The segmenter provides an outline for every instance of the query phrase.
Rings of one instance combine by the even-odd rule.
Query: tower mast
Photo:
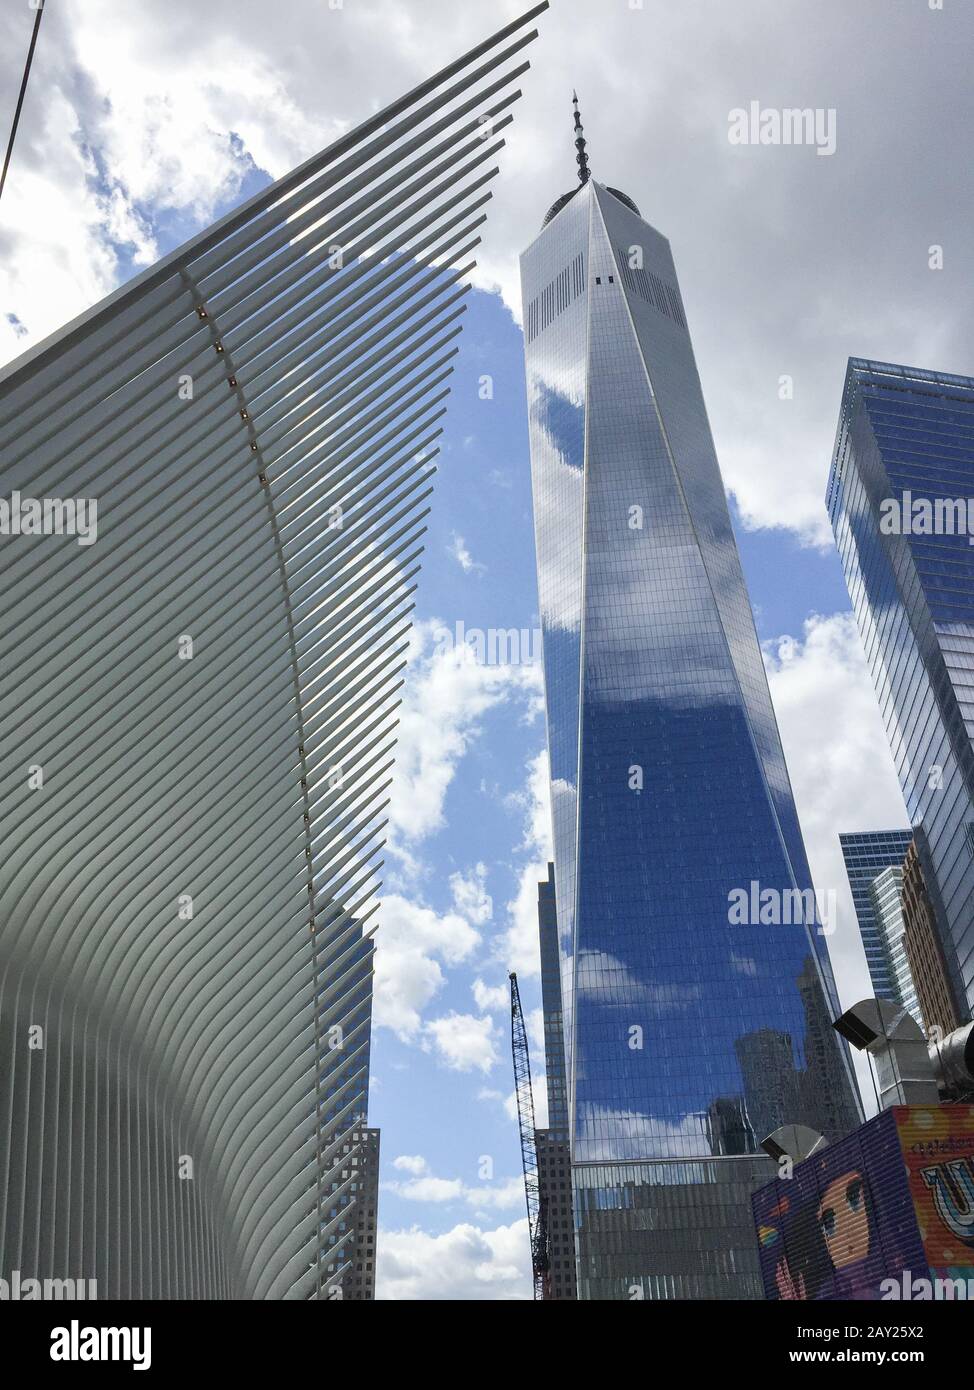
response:
[[[577,152],[576,159],[578,166],[578,177],[580,184],[585,184],[591,177],[586,149],[586,145],[580,113],[577,93],[573,91],[574,122],[575,134],[575,144]]]

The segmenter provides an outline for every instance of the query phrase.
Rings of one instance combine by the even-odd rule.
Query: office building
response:
[[[893,986],[891,1000],[907,1010],[922,1028],[923,1022],[904,940],[903,893],[903,868],[899,865],[886,868],[871,882],[869,891],[874,919],[887,952],[890,976]]]
[[[376,870],[396,741],[396,714],[438,437],[470,268],[540,5],[338,139],[0,372],[0,583],[4,592],[0,658],[0,1129],[0,1270],[96,1280],[100,1299],[327,1299],[350,1271],[361,1123]]]
[[[575,1300],[577,1296],[570,1149],[567,1140],[556,1139],[550,1130],[538,1129],[536,1135],[538,1183],[540,1200],[544,1204],[545,1224],[548,1242],[549,1266],[544,1295],[544,1300]]]
[[[337,948],[348,955],[344,970],[338,971],[331,960],[323,962],[323,977],[341,979],[343,1024],[330,1039],[318,1086],[323,1127],[342,1134],[322,1216],[322,1262],[329,1295],[361,1301],[374,1299],[378,1188],[379,1130],[368,1126],[368,1116],[375,943],[373,933],[360,930],[349,948],[346,942]],[[327,1004],[325,989],[319,998]]]
[[[919,1005],[921,1025],[932,1040],[938,1031],[942,1039],[962,1023],[954,1003],[930,896],[927,889],[917,845],[912,842],[904,859],[902,893],[903,921],[903,944]]]
[[[974,507],[967,503],[974,495],[974,379],[854,358],[848,364],[827,494],[828,508],[846,580],[917,845],[955,1013],[967,1019],[974,1004],[974,552]]]
[[[548,1114],[548,1128],[536,1130],[539,1200],[544,1210],[550,1257],[550,1264],[545,1297],[557,1300],[576,1299],[576,1267],[562,1009],[556,902],[553,864],[549,862],[547,879],[538,884],[538,903]]]
[[[360,1131],[353,1131],[347,1146],[343,1146],[343,1151],[353,1172],[352,1182],[354,1202],[348,1223],[348,1235],[342,1246],[339,1262],[347,1266],[340,1282],[342,1299],[354,1301],[373,1301],[375,1297],[378,1215],[380,1133],[378,1129],[365,1127]]]
[[[548,1108],[548,1126],[553,1139],[568,1141],[568,1111],[565,1066],[564,1030],[561,987],[561,969],[558,945],[557,914],[553,863],[548,863],[548,878],[538,883],[538,904],[544,1035],[545,1039],[545,1070]]]
[[[673,258],[667,240],[642,219],[632,198],[592,179],[576,106],[577,186],[557,200],[521,261],[528,401],[551,785],[565,1061],[580,1299],[759,1297],[761,1288],[752,1239],[749,1195],[771,1170],[759,1147],[761,1125],[798,1120],[835,1138],[858,1121],[849,1067],[834,1034],[820,1039],[830,1065],[804,1073],[809,1010],[799,981],[811,979],[825,1018],[834,1004],[833,982],[765,674],[709,427]],[[767,1048],[766,1111],[759,1126],[749,1112],[737,1043],[762,1029],[787,1043]]]
[[[874,996],[901,1003],[892,969],[889,947],[877,919],[871,889],[874,879],[887,867],[901,868],[903,858],[912,839],[912,831],[908,829],[874,832],[840,833],[839,838],[853,900],[854,908]]]

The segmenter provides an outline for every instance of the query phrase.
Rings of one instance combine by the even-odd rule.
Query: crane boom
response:
[[[547,1203],[540,1189],[538,1170],[536,1133],[528,1042],[515,972],[510,972],[511,995],[512,1051],[521,1148],[531,1249],[532,1269],[535,1301],[545,1298],[548,1292],[550,1258],[546,1208]]]

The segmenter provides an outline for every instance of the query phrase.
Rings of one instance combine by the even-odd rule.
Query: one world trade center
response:
[[[761,1297],[748,1195],[775,1173],[760,1141],[784,1123],[803,1123],[832,1141],[859,1122],[851,1072],[831,1023],[837,1001],[826,947],[829,914],[818,912],[669,243],[642,219],[632,199],[591,179],[576,102],[577,187],[557,200],[521,261],[532,471],[550,760],[556,892],[580,1299],[708,1299]]]

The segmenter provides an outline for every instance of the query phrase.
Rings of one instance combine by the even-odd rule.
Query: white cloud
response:
[[[425,1158],[419,1155],[399,1155],[393,1161],[393,1167],[400,1171],[407,1171],[418,1177],[428,1172],[428,1164]]]
[[[536,235],[548,205],[575,182],[565,75],[586,55],[582,104],[595,176],[628,192],[673,244],[720,459],[747,525],[790,526],[812,544],[829,539],[821,503],[845,360],[849,353],[960,369],[974,285],[957,272],[971,213],[971,193],[953,181],[945,203],[942,112],[964,107],[966,71],[949,56],[970,46],[972,18],[965,5],[934,16],[923,6],[901,6],[894,18],[885,0],[832,7],[825,26],[814,6],[790,5],[787,23],[768,26],[764,0],[628,8],[562,0],[537,23],[541,33],[506,142],[474,282],[500,288],[513,314],[520,315],[517,255]],[[296,7],[293,22],[268,26],[265,0],[169,0],[166,5],[118,6],[114,0],[48,6],[5,200],[0,303],[28,328],[23,343],[9,320],[0,319],[0,352],[15,353],[111,289],[120,274],[119,247],[142,262],[156,251],[151,220],[163,213],[201,225],[255,167],[278,176],[466,50],[522,8],[522,0],[498,0],[491,10],[435,0],[409,6],[393,0]],[[757,91],[782,105],[801,105],[817,89],[840,111],[838,154],[818,160],[810,149],[734,148],[727,141],[727,113]],[[30,16],[25,5],[0,11],[0,48],[11,55],[25,50]],[[910,193],[889,218],[883,154],[892,146],[901,151],[901,176]],[[12,110],[18,65],[8,63],[0,80],[2,108]],[[947,249],[944,272],[926,269],[931,240]],[[794,379],[794,399],[778,400],[780,376]],[[714,226],[730,229],[714,256]],[[795,52],[801,52],[801,92],[795,89]],[[861,61],[835,64],[835,53],[858,54]],[[735,352],[726,353],[728,324],[734,327]],[[664,123],[668,139],[646,141]]]
[[[423,1203],[444,1204],[462,1201],[475,1210],[511,1210],[525,1203],[524,1177],[516,1176],[474,1186],[464,1183],[462,1179],[445,1179],[425,1174],[405,1182],[395,1181],[382,1183],[382,1188],[405,1200]]]
[[[606,952],[587,949],[577,952],[575,969],[576,988],[579,995],[589,994],[606,1003],[638,1002],[655,1018],[683,1010],[700,998],[703,992],[701,985],[687,986],[640,981],[624,963]]]
[[[0,262],[0,361],[39,340],[115,288],[125,255],[138,267],[152,262],[160,252],[149,219],[175,210],[198,227],[211,219],[217,206],[235,196],[253,164],[279,174],[340,132],[336,117],[291,96],[286,51],[267,42],[267,26],[249,27],[238,7],[222,4],[120,8],[109,0],[87,0],[82,4],[51,6],[40,35],[26,104],[4,197],[4,244]],[[24,6],[0,16],[0,48],[12,56],[25,50],[30,11]],[[11,62],[0,85],[3,109],[12,108],[15,65]],[[23,341],[4,315],[11,313],[28,331]],[[248,37],[263,28],[264,38],[259,44]]]
[[[523,1175],[517,1175],[489,1184],[482,1184],[476,1187],[464,1187],[464,1197],[468,1204],[478,1209],[511,1210],[521,1207],[525,1200],[525,1189]]]
[[[544,1056],[545,1041],[544,1032],[544,1016],[542,1008],[536,1008],[527,1012],[525,1019],[526,1031],[533,1055]]]
[[[497,954],[508,970],[515,970],[520,977],[540,975],[540,958],[538,916],[538,883],[547,880],[547,865],[552,856],[551,841],[547,750],[541,750],[529,763],[527,780],[523,789],[509,798],[509,803],[522,811],[524,820],[523,837],[517,850],[528,857],[519,867],[516,894],[507,904],[508,926],[498,941]]]
[[[470,985],[477,1007],[483,1012],[496,1012],[505,1011],[510,1008],[510,993],[508,985],[504,984],[489,986],[479,977]]]
[[[547,1127],[549,1122],[546,1077],[543,1067],[544,1053],[536,1050],[532,1052],[532,1094],[536,1127],[542,1129]],[[519,1121],[516,1090],[505,1093],[493,1088],[482,1087],[478,1092],[477,1099],[483,1102],[500,1104],[507,1119],[513,1125],[517,1125]]]
[[[464,573],[486,573],[487,568],[484,564],[475,562],[463,537],[454,531],[450,543],[447,547],[447,552],[460,566]]]
[[[107,197],[93,184],[94,162],[77,141],[78,125],[75,109],[63,93],[55,90],[42,110],[32,107],[31,118],[39,125],[38,136],[48,152],[46,167],[36,168],[25,155],[23,125],[4,193],[4,226],[0,267],[0,362],[12,358],[111,291],[118,279],[118,260],[107,230],[113,215]],[[147,250],[140,238],[140,250]]]
[[[451,1069],[464,1072],[478,1069],[485,1073],[492,1069],[498,1058],[495,1041],[496,1027],[493,1019],[488,1016],[478,1017],[451,1011],[448,1015],[428,1021],[424,1031],[424,1046],[431,1050]]]
[[[451,633],[437,620],[417,624],[412,635],[410,671],[400,718],[396,773],[389,812],[392,835],[391,846],[409,871],[419,872],[412,850],[445,824],[444,802],[459,763],[473,741],[480,735],[483,716],[492,708],[509,700],[525,700],[532,714],[537,706],[541,675],[538,666],[489,665],[478,663],[470,646],[453,646]]]
[[[543,1069],[544,1054],[543,1051],[535,1055],[535,1061],[532,1067],[532,1093],[534,1104],[536,1128],[548,1128],[549,1120],[546,1075]]]
[[[478,1091],[477,1098],[482,1101],[501,1104],[506,1116],[512,1123],[516,1124],[518,1120],[517,1100],[516,1093],[513,1089],[507,1093],[502,1092],[494,1088],[483,1087]]]
[[[440,1235],[431,1235],[415,1226],[407,1230],[379,1230],[376,1298],[386,1300],[466,1300],[531,1299],[532,1289],[528,1227],[526,1218],[489,1231],[465,1222]]]
[[[445,626],[435,620],[418,625],[413,635],[411,679],[400,714],[399,745],[390,812],[391,844],[410,879],[419,875],[423,867],[412,850],[445,822],[444,805],[447,791],[470,744],[480,733],[483,714],[505,701],[520,701],[532,716],[537,707],[541,671],[535,666],[490,666],[478,664],[469,648],[453,649]],[[479,861],[471,870],[454,872],[449,879],[455,910],[440,914],[401,892],[382,893],[377,937],[375,1023],[392,1029],[404,1040],[414,1040],[421,1029],[423,1012],[445,983],[443,967],[467,960],[481,939],[478,929],[491,920],[494,904],[486,888],[487,866]],[[449,1020],[439,1020],[426,1041],[449,1066],[458,1067],[469,1032]],[[482,1068],[492,1049],[486,1047],[476,1064]],[[478,1022],[481,1032],[489,1020]]]
[[[375,1026],[391,1028],[404,1042],[415,1038],[421,1026],[422,1012],[442,987],[445,978],[440,963],[454,965],[466,959],[480,942],[479,934],[465,917],[451,911],[442,915],[397,893],[382,897],[379,931],[376,936],[374,1018]]]
[[[428,1174],[403,1183],[394,1182],[383,1184],[384,1188],[406,1199],[421,1202],[442,1203],[456,1201],[463,1196],[463,1185],[460,1179],[443,1179]]]
[[[529,853],[551,857],[551,826],[548,755],[546,749],[542,749],[528,764],[528,776],[524,788],[509,798],[510,803],[521,808],[524,813],[524,834],[519,848]]]
[[[141,11],[136,22],[119,23],[117,7],[109,0],[88,0],[72,9],[72,31],[77,62],[97,88],[98,101],[87,109],[91,137],[97,138],[112,176],[135,202],[190,209],[201,219],[236,190],[252,162],[276,175],[300,160],[303,150],[339,134],[339,121],[296,99],[282,57],[265,24],[260,43],[242,15],[247,6],[208,5],[208,13],[171,6]]]
[[[840,613],[828,617],[814,616],[806,622],[802,638],[786,636],[764,645],[765,657],[775,707],[815,886],[820,892],[837,891],[837,932],[827,940],[841,998],[846,1007],[871,991],[838,837],[840,831],[908,828],[909,822],[853,615]]]
[[[638,1112],[581,1103],[578,1113],[579,1144],[591,1154],[598,1153],[606,1159],[624,1160],[637,1152],[655,1152],[663,1156],[674,1158],[689,1157],[709,1150],[706,1116],[689,1112],[677,1121],[665,1120]]]
[[[481,926],[490,920],[493,908],[492,898],[486,891],[486,882],[487,870],[484,863],[478,862],[470,872],[465,875],[459,872],[453,873],[450,878],[450,885],[455,909],[476,925]]]

